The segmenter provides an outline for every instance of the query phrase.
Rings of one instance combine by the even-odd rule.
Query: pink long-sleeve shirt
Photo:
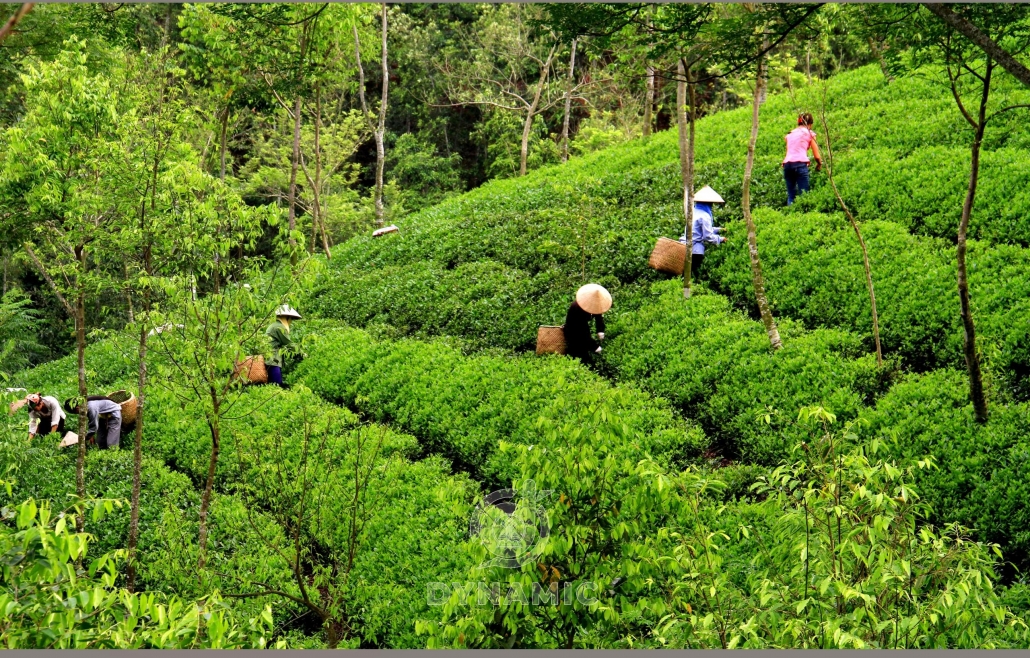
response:
[[[807,152],[812,146],[816,135],[813,131],[803,126],[799,126],[785,136],[787,151],[783,163],[801,162],[806,163],[810,162]]]

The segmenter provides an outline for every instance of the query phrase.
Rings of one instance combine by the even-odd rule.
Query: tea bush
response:
[[[324,554],[347,555],[353,492],[352,446],[359,433],[381,433],[382,443],[377,453],[369,494],[375,502],[362,528],[360,546],[347,582],[352,644],[416,648],[413,619],[426,611],[426,582],[445,581],[467,569],[466,554],[457,548],[465,539],[472,497],[478,488],[464,476],[450,476],[450,466],[438,457],[413,462],[423,451],[414,437],[387,429],[362,426],[354,413],[326,402],[302,386],[286,391],[272,386],[243,388],[223,419],[221,451],[210,518],[207,567],[197,578],[197,512],[210,458],[211,438],[207,423],[154,379],[147,393],[144,440],[145,463],[141,496],[139,582],[149,589],[198,598],[217,588],[230,595],[264,589],[294,591],[293,573],[272,545],[288,546],[283,529],[282,495],[272,487],[256,488],[264,473],[296,474],[305,430],[333,438],[334,452],[326,455],[310,495],[321,502],[310,532]],[[35,441],[24,461],[20,490],[39,499],[63,500],[74,488],[74,452],[58,450],[49,439]],[[129,499],[133,458],[129,450],[89,452],[86,473],[87,486],[104,483],[104,496]],[[72,395],[76,387],[73,364],[53,363],[17,376],[44,391]],[[296,603],[275,595],[236,599],[232,605],[242,613],[257,614],[267,603],[274,606],[276,622],[287,626],[304,611]],[[127,507],[95,528],[101,549],[110,550],[126,546],[129,514]],[[91,380],[91,385],[133,389],[131,382],[108,375]],[[94,356],[116,349],[106,340],[89,347]],[[132,437],[123,437],[123,448],[131,445]],[[413,545],[408,538],[417,535],[421,540]]]
[[[146,456],[141,474],[137,588],[199,599],[216,588],[231,594],[248,578],[259,578],[271,583],[287,582],[291,573],[278,556],[268,555],[257,531],[269,537],[282,536],[282,530],[258,510],[248,509],[232,496],[218,496],[213,503],[209,559],[210,572],[202,584],[196,576],[196,553],[189,550],[190,531],[195,536],[196,514],[201,499],[186,477],[171,471],[158,460]],[[54,437],[40,437],[30,443],[20,435],[7,440],[21,443],[27,454],[14,475],[16,498],[50,502],[56,510],[63,509],[75,492],[75,454],[73,450],[58,448]],[[132,474],[132,453],[127,450],[92,451],[86,462],[85,476],[88,494],[98,498],[127,501],[131,498]],[[96,550],[103,554],[127,547],[130,511],[127,504],[116,509],[101,520],[87,525],[88,532],[94,536]],[[231,606],[242,614],[258,615],[267,603],[275,603],[276,617],[287,619],[298,612],[294,603],[265,599],[236,601]]]
[[[687,416],[698,420],[715,446],[726,457],[769,465],[778,463],[799,438],[792,420],[798,408],[819,403],[845,418],[851,418],[889,384],[889,371],[878,369],[874,359],[864,354],[857,335],[824,329],[809,333],[789,322],[780,322],[785,348],[772,353],[763,325],[732,309],[726,299],[699,288],[688,303],[684,303],[679,280],[655,285],[656,301],[623,317],[613,329],[607,358],[621,377],[637,383],[669,400]]]
[[[119,566],[125,553],[120,550],[93,557],[89,550],[93,539],[89,534],[73,532],[75,517],[89,514],[85,504],[63,513],[46,502],[30,499],[9,509],[11,523],[0,524],[0,551],[6,556],[2,572],[4,587],[0,592],[0,622],[5,630],[0,636],[0,646],[7,649],[189,648],[267,648],[274,620],[268,607],[249,619],[226,607],[217,591],[195,603],[174,595],[129,592],[116,586]],[[94,523],[113,507],[112,501],[90,501]]]
[[[378,342],[361,330],[340,330],[327,333],[309,350],[309,356],[291,378],[329,399],[352,407],[378,421],[385,422],[418,436],[426,449],[444,455],[489,485],[508,485],[515,473],[510,455],[497,451],[501,442],[535,446],[543,439],[535,424],[558,400],[590,394],[620,394],[621,403],[614,408],[638,440],[624,446],[626,453],[642,458],[648,454],[667,463],[681,463],[697,456],[706,443],[700,431],[676,418],[663,403],[630,386],[611,386],[568,358],[468,356],[441,342],[426,343],[413,341]],[[581,419],[589,427],[589,419]]]
[[[816,214],[792,215],[764,209],[755,213],[768,297],[776,313],[801,320],[809,327],[834,327],[864,336],[867,349],[872,349],[871,316],[860,251],[853,231],[842,216]],[[863,223],[863,236],[867,242],[876,294],[883,350],[899,354],[906,366],[920,371],[948,365],[962,367],[962,331],[958,310],[954,248],[945,241],[914,237],[888,221]],[[1030,251],[1012,246],[971,242],[968,254],[970,290],[979,342],[990,370],[1020,399],[1030,398],[1030,285]],[[746,247],[739,243],[716,251],[705,265],[713,286],[756,314]]]
[[[934,506],[936,522],[956,521],[975,530],[978,539],[1001,544],[1006,560],[1025,570],[1030,564],[1030,515],[1025,504],[1030,492],[1030,406],[1024,404],[992,405],[990,421],[984,425],[976,424],[968,397],[968,383],[963,372],[943,370],[923,375],[913,375],[895,386],[878,401],[875,409],[866,410],[862,415],[870,424],[860,432],[863,438],[886,438],[892,451],[901,459],[917,459],[933,454],[940,466],[939,470],[921,472],[917,481],[921,494]]]

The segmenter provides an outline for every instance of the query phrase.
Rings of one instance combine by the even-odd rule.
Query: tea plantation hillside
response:
[[[385,326],[402,335],[456,337],[466,349],[532,350],[538,325],[561,323],[573,291],[586,280],[600,283],[613,292],[608,343],[597,370],[622,384],[636,384],[662,397],[705,431],[708,455],[749,464],[776,465],[804,435],[792,422],[800,407],[816,404],[830,408],[842,422],[857,418],[860,439],[887,438],[895,455],[934,454],[955,463],[917,476],[940,522],[959,521],[1004,546],[1006,559],[1025,566],[1030,554],[1014,492],[1021,491],[1030,352],[1028,290],[1030,273],[1030,207],[1028,155],[1030,124],[1012,115],[989,130],[972,232],[981,238],[970,249],[971,290],[997,412],[985,428],[973,424],[963,391],[961,343],[952,243],[968,175],[968,134],[952,99],[929,73],[886,84],[877,68],[869,67],[833,78],[827,92],[838,185],[865,227],[878,294],[886,366],[876,367],[859,249],[822,176],[814,174],[814,190],[787,211],[780,169],[784,134],[794,126],[796,102],[804,110],[818,111],[822,89],[812,87],[772,96],[764,106],[752,196],[769,293],[787,348],[771,355],[754,307],[739,201],[750,109],[715,114],[699,121],[697,135],[698,186],[710,184],[728,200],[716,213],[717,224],[728,226],[729,244],[711,251],[692,300],[684,303],[677,282],[646,267],[655,238],[682,233],[682,202],[675,130],[534,172],[522,179],[498,181],[407,218],[397,233],[378,238],[356,238],[336,248],[326,276],[303,303],[320,314],[360,327]],[[926,412],[913,419],[901,410],[914,395]],[[1005,89],[998,102],[1026,101],[1025,90]],[[994,447],[988,459],[975,447],[989,440]]]
[[[950,233],[958,213],[967,158],[961,121],[940,87],[918,76],[887,85],[874,67],[833,79],[828,92],[840,183],[865,224],[878,289],[886,360],[874,358],[858,247],[820,177],[797,209],[785,210],[778,160],[797,108],[785,93],[764,105],[754,202],[760,251],[785,347],[773,353],[753,307],[739,201],[748,108],[707,116],[698,125],[699,185],[712,184],[727,200],[716,221],[728,227],[729,244],[711,251],[687,301],[680,282],[646,267],[656,237],[680,235],[683,221],[675,133],[667,132],[472,191],[400,221],[400,232],[338,244],[315,287],[290,301],[304,313],[293,334],[302,353],[286,372],[288,387],[234,387],[218,448],[203,416],[156,376],[146,393],[137,592],[217,603],[229,619],[249,622],[269,645],[302,648],[530,647],[985,648],[1030,646],[1030,591],[1021,575],[1030,565],[1030,340],[1018,329],[1030,320],[1029,127],[1012,116],[989,132],[970,280],[990,378],[991,420],[975,424],[961,364]],[[24,415],[9,419],[3,450],[13,500],[60,506],[75,493],[75,453],[23,436]],[[560,324],[576,289],[586,281],[602,283],[614,296],[603,352],[590,368],[566,356],[532,354],[538,325]],[[136,386],[136,344],[124,335],[90,344],[85,365],[91,393]],[[122,451],[89,451],[85,475],[89,497],[123,501],[131,495],[132,454],[124,437]],[[12,375],[10,385],[70,397],[77,389],[75,357],[70,356]],[[129,514],[118,506],[103,520],[86,523],[94,542],[89,557],[126,547]],[[483,496],[510,488],[540,497],[497,522]],[[206,563],[199,560],[200,499],[210,476],[214,492]],[[33,541],[7,532],[0,539],[15,554]],[[797,90],[798,103],[814,103],[819,89]],[[998,96],[1016,102],[1025,92],[1006,89]],[[147,368],[170,371],[157,353]],[[105,592],[125,582],[119,570]]]

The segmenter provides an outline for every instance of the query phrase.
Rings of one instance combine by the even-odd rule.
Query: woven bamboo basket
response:
[[[267,384],[268,378],[264,357],[260,355],[247,357],[241,362],[237,362],[234,371],[235,376],[240,377],[250,384]]]
[[[107,395],[107,397],[121,406],[122,424],[125,426],[133,423],[137,420],[138,402],[133,393],[123,390],[119,390]]]
[[[27,404],[27,399],[23,399],[17,400],[10,403],[9,408],[9,413],[12,414],[16,413],[16,412]]]
[[[683,275],[686,253],[686,245],[678,241],[659,237],[648,261],[648,266],[659,271],[675,275]]]
[[[566,344],[563,326],[539,326],[538,333],[536,351],[538,355],[547,353],[562,354],[566,354]]]

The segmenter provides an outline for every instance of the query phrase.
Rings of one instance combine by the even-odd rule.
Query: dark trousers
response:
[[[783,168],[787,191],[787,205],[790,206],[801,193],[809,191],[810,187],[810,180],[809,167],[808,163],[798,162],[783,163]]]
[[[122,425],[120,415],[116,416],[112,414],[111,416],[102,415],[98,420],[98,429],[95,439],[97,447],[101,449],[116,448],[120,445],[121,425]]]
[[[50,433],[53,426],[51,417],[47,416],[41,416],[39,424],[37,428],[37,436],[44,436]],[[58,436],[63,436],[65,432],[65,418],[62,418],[58,424],[57,432]]]
[[[704,254],[691,254],[691,278],[695,277],[699,271],[704,260]]]
[[[281,367],[277,366],[266,366],[268,377],[268,383],[277,385],[283,388],[285,388],[284,384],[283,384]]]

